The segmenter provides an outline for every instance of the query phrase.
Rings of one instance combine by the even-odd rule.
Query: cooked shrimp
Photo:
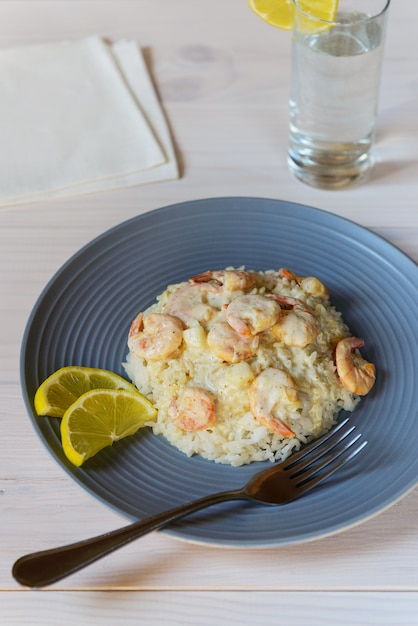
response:
[[[271,327],[278,321],[280,314],[280,307],[278,303],[273,300],[262,295],[248,294],[247,295],[239,296],[232,301],[226,309],[226,319],[230,326],[241,336],[249,338]]]
[[[356,337],[349,337],[339,341],[336,347],[336,362],[337,372],[342,384],[351,392],[358,395],[366,395],[374,385],[376,376],[375,371],[375,366],[371,363],[363,359],[360,354],[352,351],[361,348],[364,344],[364,340]]]
[[[171,354],[181,345],[183,337],[183,324],[179,319],[170,315],[155,313],[144,317],[142,311],[132,322],[128,338],[128,344],[129,350],[134,352],[138,356],[153,361],[166,358]]]
[[[207,336],[207,343],[210,350],[219,358],[229,363],[235,363],[246,360],[253,356],[259,345],[259,337],[246,338],[240,335],[226,322],[216,322],[210,329]]]
[[[249,289],[255,285],[255,278],[248,272],[241,270],[222,270],[220,271],[207,271],[200,274],[189,279],[191,283],[206,283],[212,281],[222,286],[227,291],[239,291]]]
[[[274,335],[281,341],[287,345],[303,348],[315,340],[319,332],[319,323],[317,319],[302,301],[294,298],[278,295],[270,296],[280,304],[292,308],[281,310],[280,316],[277,322],[271,329]]]
[[[180,397],[174,396],[169,404],[168,413],[169,417],[177,427],[187,431],[194,431],[208,429],[212,427],[216,422],[215,403],[211,394],[203,388],[189,386],[191,387],[185,387]]]
[[[294,380],[288,373],[283,370],[270,367],[262,371],[252,382],[249,389],[249,393],[250,409],[253,416],[269,430],[283,437],[293,437],[295,433],[281,418],[285,417],[298,411],[302,406],[298,394]]]
[[[315,296],[319,298],[324,298],[329,296],[329,292],[327,288],[318,278],[311,276],[305,277],[299,276],[295,274],[289,270],[284,268],[280,268],[278,272],[279,277],[294,281],[300,285],[305,292],[309,295]]]
[[[164,313],[178,317],[183,323],[188,324],[193,321],[197,321],[203,325],[209,322],[218,311],[211,300],[211,296],[215,299],[221,292],[221,288],[211,283],[203,284],[197,284],[188,283],[181,286],[169,295],[166,303],[163,308]],[[223,303],[219,303],[220,308]]]

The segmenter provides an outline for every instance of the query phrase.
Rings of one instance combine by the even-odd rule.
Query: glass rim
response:
[[[311,20],[324,24],[332,25],[336,25],[347,26],[347,22],[341,22],[339,19],[329,20],[315,16],[309,13],[305,10],[299,4],[300,0],[292,0],[294,6],[297,11],[304,15]],[[363,15],[362,17],[352,21],[350,25],[357,23],[365,23],[377,19],[383,15],[387,10],[390,4],[390,0],[386,0],[386,1],[380,11],[372,15]]]

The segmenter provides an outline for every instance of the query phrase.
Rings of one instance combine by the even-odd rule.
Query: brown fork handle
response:
[[[154,516],[143,521],[136,522],[127,526],[93,538],[60,547],[25,555],[16,561],[12,570],[13,577],[20,583],[30,587],[42,587],[54,583],[96,561],[117,549],[150,532],[163,527],[173,521],[193,512],[215,504],[230,500],[247,498],[242,490],[238,490],[209,495],[199,499]]]

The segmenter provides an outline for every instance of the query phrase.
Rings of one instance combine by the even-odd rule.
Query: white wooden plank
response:
[[[3,592],[0,613],[3,626],[11,626],[29,624],[33,626],[71,626],[75,623],[81,626],[122,624],[126,626],[137,624],[144,626],[223,626],[227,624],[234,626],[276,626],[280,624],[291,624],[295,626],[374,626],[416,626],[418,606],[418,595],[405,593],[360,593],[356,594],[332,593],[293,593],[243,592],[166,592],[162,601],[158,592],[114,592],[104,593],[82,592],[31,592],[19,594]]]

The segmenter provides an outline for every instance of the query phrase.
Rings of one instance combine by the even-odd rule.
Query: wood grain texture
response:
[[[137,624],[144,626],[223,626],[227,624],[243,626],[274,626],[291,623],[295,626],[373,626],[377,623],[381,626],[415,626],[418,606],[418,596],[414,593],[338,593],[330,594],[310,592],[306,594],[296,593],[279,594],[270,592],[252,593],[242,592],[166,592],[163,603],[159,592],[79,592],[65,593],[31,592],[20,594],[18,599],[15,593],[3,593],[0,615],[4,626],[29,623],[33,626],[72,626],[76,623],[82,625],[109,625],[122,624],[126,626]]]
[[[418,261],[418,196],[417,37],[418,4],[412,0],[392,3],[383,73],[375,154],[376,164],[369,182],[357,188],[333,193],[308,188],[292,178],[286,166],[290,36],[264,24],[249,11],[245,0],[215,0],[207,2],[192,0],[21,0],[0,2],[0,47],[80,37],[95,33],[112,39],[135,38],[142,46],[172,130],[183,175],[176,181],[0,210],[0,621],[2,625],[131,624],[278,624],[277,615],[295,625],[375,624],[395,626],[415,625],[418,606],[418,488],[373,519],[331,537],[298,546],[259,550],[209,548],[172,539],[156,532],[47,590],[36,592],[21,588],[10,575],[13,561],[24,553],[82,539],[126,524],[126,520],[83,491],[59,468],[38,439],[27,416],[19,385],[19,351],[27,318],[45,284],[70,256],[99,234],[126,219],[164,205],[211,196],[261,196],[294,201],[324,209],[369,227]]]

